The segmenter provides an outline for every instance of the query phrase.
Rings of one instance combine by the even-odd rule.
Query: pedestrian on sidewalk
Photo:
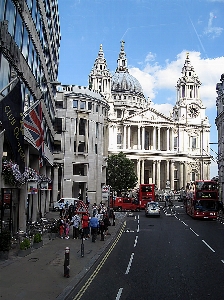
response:
[[[66,218],[65,223],[65,239],[69,239],[70,224],[70,222],[68,218]]]
[[[108,230],[108,229],[111,224],[107,213],[105,213],[103,218],[104,224],[105,236],[108,235],[110,235],[109,231]]]
[[[79,237],[79,232],[80,228],[81,220],[80,216],[75,212],[73,217],[72,218],[71,222],[73,227],[73,239],[78,239]]]
[[[104,233],[105,229],[103,217],[101,219],[100,217],[99,224],[99,229],[101,237],[100,241],[104,241]]]
[[[84,213],[82,216],[82,226],[83,236],[84,240],[89,238],[89,217],[87,213]]]
[[[93,216],[90,220],[90,225],[92,238],[92,242],[95,242],[96,240],[98,230],[99,226],[99,222],[97,217]]]
[[[65,227],[64,218],[62,215],[59,221],[59,234],[62,239],[64,238],[64,229]]]

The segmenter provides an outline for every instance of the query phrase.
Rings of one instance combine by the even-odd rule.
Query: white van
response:
[[[72,203],[73,206],[75,201],[79,201],[79,199],[77,198],[61,198],[60,200],[54,203],[53,208],[55,211],[58,211],[61,203],[63,203],[65,205],[67,204],[69,207]]]

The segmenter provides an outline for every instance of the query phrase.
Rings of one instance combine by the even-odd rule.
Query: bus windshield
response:
[[[195,203],[195,210],[204,211],[217,211],[218,207],[218,203],[216,201],[202,200],[197,200]]]
[[[212,181],[205,182],[203,181],[198,181],[197,183],[196,181],[195,188],[196,190],[211,191],[217,190],[218,187],[216,182]]]

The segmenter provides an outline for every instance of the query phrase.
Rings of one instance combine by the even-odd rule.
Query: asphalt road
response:
[[[127,217],[126,225],[106,255],[102,257],[101,262],[77,287],[70,299],[80,299],[87,300],[91,299],[124,300],[148,299],[159,300],[163,299],[172,300],[180,299],[183,300],[203,300],[207,299],[214,300],[224,299],[224,225],[218,221],[200,220],[194,220],[187,216],[181,203],[175,202],[175,206],[170,210],[170,208],[162,209],[160,218],[146,218],[143,211],[134,213],[133,216]]]

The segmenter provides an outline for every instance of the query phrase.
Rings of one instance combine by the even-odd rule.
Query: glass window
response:
[[[33,61],[34,47],[32,41],[30,40],[29,50],[28,59],[28,64],[30,67],[31,69],[32,67]]]
[[[5,0],[1,0],[0,3],[0,21],[4,20],[3,19],[4,13],[5,4]]]
[[[17,45],[18,45],[19,49],[21,49],[22,43],[22,33],[23,29],[22,20],[19,13],[17,13],[16,22],[15,34],[14,38]]]
[[[37,11],[36,6],[36,0],[33,0],[32,11],[32,15],[35,25],[36,23],[36,15]]]
[[[90,102],[88,102],[88,110],[92,110],[92,103]]]
[[[30,10],[31,12],[32,6],[32,0],[26,0],[28,7]]]
[[[23,29],[24,27],[23,34],[22,49],[22,53],[25,59],[27,60],[28,54],[29,38],[28,33],[24,25]]]
[[[98,112],[98,105],[96,105],[96,112]]]
[[[177,149],[178,145],[178,138],[176,137],[174,137],[174,149]]]
[[[8,61],[5,59],[3,55],[0,55],[0,90],[6,86],[9,82],[9,78],[10,70]],[[5,96],[5,91],[3,93]]]
[[[80,109],[85,109],[86,107],[86,102],[85,101],[81,101],[80,104]]]
[[[118,133],[117,136],[117,144],[122,144],[122,137],[121,133]]]
[[[196,137],[192,137],[192,149],[196,149]]]
[[[77,100],[73,100],[73,108],[78,108],[78,101]]]
[[[8,2],[7,0],[6,14],[5,19],[8,20],[8,30],[11,35],[14,36],[15,15],[16,11],[15,7],[11,0],[9,0]]]

